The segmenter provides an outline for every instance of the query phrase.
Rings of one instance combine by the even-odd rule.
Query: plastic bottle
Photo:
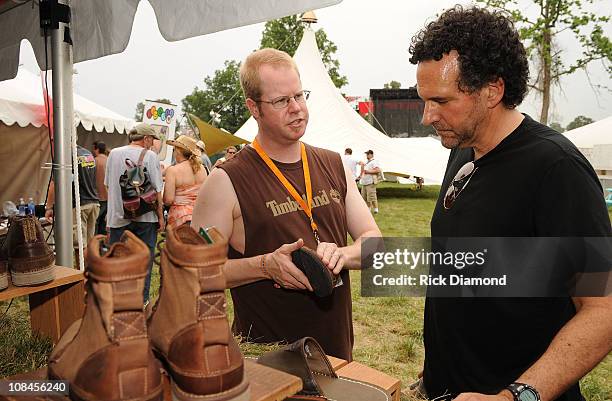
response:
[[[19,216],[25,216],[26,214],[27,205],[26,204],[24,200],[24,198],[20,198],[18,206]]]
[[[35,214],[35,205],[34,201],[32,197],[30,197],[28,203],[28,209],[27,213],[30,215],[34,216]]]

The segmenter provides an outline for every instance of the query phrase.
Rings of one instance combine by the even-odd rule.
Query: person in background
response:
[[[345,151],[344,155],[342,157],[342,161],[345,168],[346,169],[351,172],[356,183],[359,180],[358,165],[359,164],[357,160],[353,158],[352,153],[352,149],[350,148],[346,148]]]
[[[100,207],[99,214],[97,220],[95,233],[105,235],[107,234],[106,227],[106,222],[107,202],[108,196],[104,181],[108,151],[105,143],[101,141],[96,141],[93,145],[93,154],[96,166],[96,185]]]
[[[205,144],[202,140],[198,140],[196,143],[197,147],[200,149],[201,153],[201,162],[205,168],[205,169],[208,175],[212,169],[213,168],[212,163],[208,155],[206,154],[205,149],[206,149]]]
[[[100,209],[96,184],[96,162],[93,154],[83,147],[77,145],[77,153],[79,192],[81,231],[83,242],[83,256],[86,257],[87,253],[87,245],[91,239],[95,234],[97,221]],[[54,184],[54,180],[52,180],[49,188],[46,205],[46,211],[45,216],[47,220],[52,221],[54,214],[53,208],[55,199],[54,196],[55,189]],[[73,245],[76,253],[78,247],[76,204],[74,186],[72,186],[73,226]]]
[[[379,177],[381,173],[380,164],[374,158],[372,149],[365,152],[368,161],[364,163],[361,168],[361,174],[359,182],[362,186],[361,191],[362,196],[366,202],[372,213],[376,214],[379,212],[377,199],[376,186],[379,181]]]
[[[109,154],[106,167],[105,182],[108,193],[107,225],[110,229],[110,243],[119,242],[125,230],[130,231],[148,245],[150,252],[150,259],[143,294],[145,302],[148,302],[154,251],[157,241],[157,232],[165,230],[165,222],[163,216],[162,186],[163,186],[160,164],[156,153],[152,149],[155,139],[160,140],[159,134],[148,124],[140,123],[130,130],[129,135],[130,144],[114,149]],[[133,219],[124,218],[123,204],[120,183],[120,177],[126,170],[126,159],[131,160],[135,165],[138,161],[143,149],[147,149],[144,156],[143,163],[147,170],[152,184],[157,192],[157,210],[151,211]]]
[[[167,144],[174,147],[174,156],[176,164],[167,168],[165,178],[165,184],[163,196],[164,205],[169,206],[168,219],[168,226],[175,228],[192,220],[193,209],[200,187],[208,175],[204,167],[200,162],[201,152],[196,140],[185,135],[181,135],[174,140],[168,140]]]
[[[225,152],[225,156],[221,158],[216,161],[213,167],[217,167],[226,161],[231,159],[235,156],[237,152],[237,148],[234,146],[230,146],[226,148]]]

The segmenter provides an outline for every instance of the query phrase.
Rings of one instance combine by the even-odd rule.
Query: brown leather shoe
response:
[[[172,391],[175,401],[240,401],[249,399],[249,387],[244,371],[244,361],[238,346],[231,333],[225,310],[226,304],[225,293],[226,281],[221,269],[227,258],[227,241],[214,229],[208,232],[215,243],[209,244],[187,224],[174,229],[168,227],[166,242],[161,258],[161,282],[160,295],[148,320],[149,331],[154,350],[162,360],[172,379]]]
[[[10,219],[10,224],[6,238],[0,250],[0,265],[7,262],[10,272],[13,285],[18,286],[25,286],[42,284],[54,279],[54,267],[55,257],[53,252],[47,244],[45,240],[42,228],[38,219],[34,216],[15,216]]]
[[[83,319],[76,322],[66,331],[50,355],[48,367],[49,379],[68,380],[70,384],[70,399],[81,401],[161,401],[163,397],[162,389],[161,366],[152,353],[143,310],[143,292],[149,257],[149,248],[131,232],[126,231],[121,242],[114,243],[104,256],[100,256],[100,246],[105,236],[98,235],[91,240],[88,246],[88,258],[86,308]]]

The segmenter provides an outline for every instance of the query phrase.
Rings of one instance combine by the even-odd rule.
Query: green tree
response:
[[[242,96],[239,79],[239,75],[240,63],[234,60],[226,60],[222,69],[216,70],[212,77],[208,76],[204,77],[204,86],[202,89],[195,87],[191,94],[187,95],[182,101],[182,107],[184,112],[194,114],[204,121],[211,121],[211,111],[220,114],[220,123],[216,124],[232,133],[236,132],[246,121],[249,117],[249,113]]]
[[[552,87],[559,84],[562,77],[570,75],[579,70],[583,70],[588,74],[587,66],[594,61],[601,60],[608,73],[612,75],[612,42],[604,33],[602,25],[610,21],[610,9],[600,5],[600,12],[596,13],[589,10],[589,6],[599,1],[595,0],[525,0],[521,1],[517,0],[476,0],[490,7],[508,12],[517,25],[521,38],[525,44],[527,52],[535,68],[531,70],[532,80],[530,85],[541,97],[540,123],[547,124],[550,105]],[[573,37],[581,47],[583,53],[576,59],[567,59],[566,54],[559,45],[561,33],[571,31]],[[524,3],[533,3],[537,7],[538,15],[528,16],[525,10],[530,8]]]
[[[565,131],[565,127],[564,129],[559,122],[552,122],[549,126],[556,131],[561,133]]]
[[[135,121],[142,121],[143,117],[144,109],[144,102],[138,102],[136,106],[136,108],[134,118]],[[170,100],[165,98],[161,98],[161,99],[152,100],[155,102],[157,102],[171,104],[173,103]]]
[[[401,87],[401,83],[397,81],[393,80],[388,83],[385,83],[384,85],[384,89],[400,89]]]
[[[567,131],[580,127],[593,123],[594,121],[592,118],[581,115],[576,117],[573,121],[568,124],[566,128]]]
[[[268,21],[265,25],[260,44],[260,48],[268,47],[282,50],[293,56],[299,45],[304,31],[304,24],[300,22],[299,16],[289,16],[280,19]],[[338,89],[349,83],[347,77],[340,74],[339,70],[340,62],[334,57],[338,47],[329,39],[323,29],[318,29],[315,33],[317,43],[323,63],[327,70],[330,77]]]

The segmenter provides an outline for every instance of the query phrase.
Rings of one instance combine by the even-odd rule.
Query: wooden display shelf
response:
[[[248,359],[244,361],[246,374],[250,381],[250,401],[281,401],[290,396],[298,392],[302,389],[302,382],[300,378],[256,363]],[[8,380],[43,380],[46,378],[47,368],[42,368],[35,371],[10,377]],[[172,401],[170,386],[168,378],[164,375],[164,401]],[[39,401],[43,399],[42,397],[6,397],[7,400],[14,401]],[[55,401],[68,401],[68,397],[47,397]]]
[[[29,296],[30,318],[32,331],[51,338],[54,345],[72,323],[83,316],[84,308],[84,275],[81,271],[61,266],[54,266],[55,274],[55,280],[38,286],[17,287],[10,284],[6,290],[0,292],[0,302],[23,296]]]
[[[348,361],[342,359],[327,355],[327,356],[332,366],[332,370],[336,371],[345,366],[348,364]]]
[[[340,376],[376,385],[386,391],[390,396],[392,401],[399,401],[401,394],[401,381],[386,374],[357,362],[352,361],[335,372]]]

